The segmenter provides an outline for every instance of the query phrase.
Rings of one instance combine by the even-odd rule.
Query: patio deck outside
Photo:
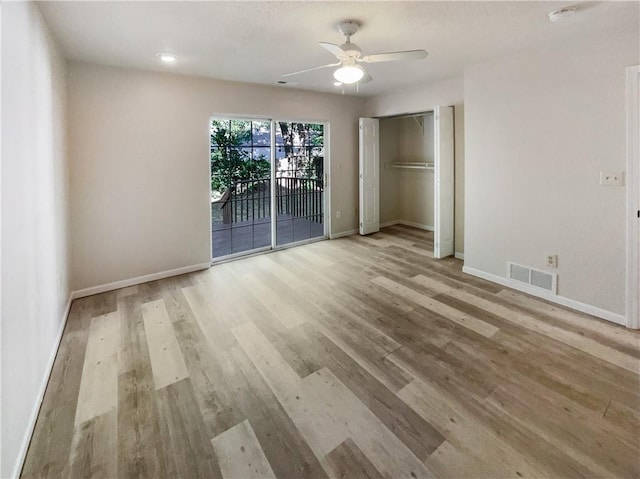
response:
[[[253,189],[250,194],[231,194],[211,203],[212,223],[212,252],[214,258],[271,246],[271,224],[270,179],[255,180],[261,186]],[[323,190],[321,180],[309,180],[296,187],[292,178],[279,178],[276,190],[278,191],[276,205],[278,212],[276,224],[276,245],[280,246],[324,235],[323,207],[322,198]]]

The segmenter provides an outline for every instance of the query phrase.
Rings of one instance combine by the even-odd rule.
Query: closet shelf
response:
[[[434,169],[434,164],[425,162],[395,162],[389,163],[386,165],[393,168],[416,169]]]

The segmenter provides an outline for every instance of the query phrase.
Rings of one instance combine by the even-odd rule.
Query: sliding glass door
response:
[[[244,253],[259,251],[317,238],[324,237],[324,125],[320,124],[266,120],[253,120],[212,118],[210,124],[211,148],[211,183],[212,255],[215,260]]]
[[[271,247],[271,122],[267,120],[240,120],[212,119],[210,124],[211,142],[211,202],[212,224],[212,250],[214,258]]]
[[[275,139],[276,149],[276,190],[275,195],[277,206],[276,241],[279,246],[318,237],[324,235],[324,126],[320,124],[285,122],[277,122]]]

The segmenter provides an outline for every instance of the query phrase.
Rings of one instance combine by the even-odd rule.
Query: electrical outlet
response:
[[[557,268],[558,256],[555,254],[548,254],[546,257],[546,266],[548,267]]]
[[[600,185],[607,186],[624,186],[624,172],[610,172],[600,171]]]
[[[337,211],[336,212],[336,218],[341,218],[341,211],[339,210]]]

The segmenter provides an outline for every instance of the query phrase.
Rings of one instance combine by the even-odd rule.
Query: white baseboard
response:
[[[384,228],[392,226],[399,224],[399,220],[392,220],[394,221],[383,222],[385,223],[380,223],[379,226],[380,228]]]
[[[398,220],[397,224],[399,224],[416,228],[428,231],[434,231],[434,227],[433,226],[421,224],[403,220]]]
[[[330,235],[330,239],[336,239],[344,237],[353,235],[358,233],[358,229],[351,229],[353,230],[342,231],[344,232],[335,233]]]
[[[606,310],[575,300],[561,296],[552,294],[526,284],[469,267],[463,266],[462,271],[468,274],[523,292],[566,307],[618,324],[623,326],[627,325],[626,318],[622,315]]]
[[[148,282],[197,271],[207,269],[211,266],[211,262],[207,262],[183,267],[150,274],[96,286],[71,292],[71,299],[76,299],[119,289]]]
[[[403,225],[412,227],[428,231],[434,231],[434,227],[432,226],[412,222],[404,220],[394,220],[386,222],[379,224],[380,228],[384,228],[396,225]]]
[[[464,260],[464,253],[459,252],[455,252],[454,255],[455,258],[462,260]]]
[[[64,311],[60,329],[59,330],[47,364],[40,388],[29,419],[28,428],[21,443],[11,477],[16,479],[20,476],[33,433],[34,433],[36,423],[42,404],[48,383],[60,345],[67,322],[73,298],[70,294]]]

